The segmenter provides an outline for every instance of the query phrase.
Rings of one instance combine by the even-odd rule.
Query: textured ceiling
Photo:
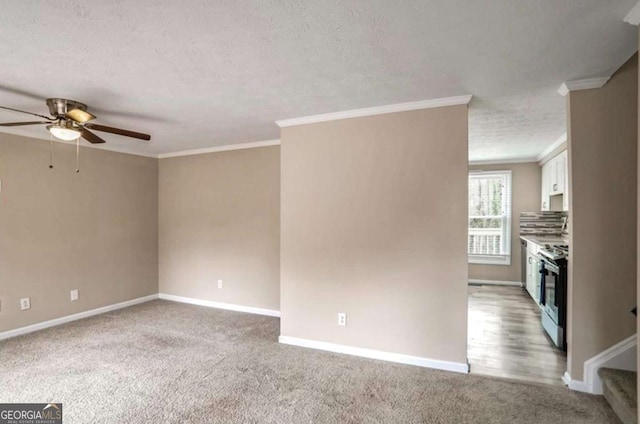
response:
[[[152,154],[279,138],[275,120],[367,107],[474,93],[470,111],[470,156],[472,160],[512,159],[536,156],[565,131],[564,101],[555,91],[563,81],[610,74],[637,50],[636,28],[622,22],[637,0],[550,0],[296,1],[174,1],[159,0],[121,1],[24,1],[4,2],[0,16],[0,104],[41,113],[46,112],[44,97],[64,97],[86,102],[100,123],[152,133],[152,142],[143,143],[105,134],[107,149]],[[49,137],[44,128],[32,127],[7,131],[32,136]],[[0,121],[29,120],[29,116],[1,111]]]

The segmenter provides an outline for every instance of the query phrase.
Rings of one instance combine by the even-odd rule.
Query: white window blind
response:
[[[510,265],[511,247],[511,171],[484,171],[469,173],[469,200],[468,245],[469,263]]]

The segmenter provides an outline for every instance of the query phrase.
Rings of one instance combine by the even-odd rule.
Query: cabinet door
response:
[[[564,179],[563,202],[563,210],[568,212],[569,208],[569,198],[570,192],[569,179],[568,156],[567,150],[563,154]]]
[[[542,167],[541,205],[541,211],[550,211],[550,187],[551,183],[552,163],[547,161]]]
[[[557,188],[557,194],[561,194],[565,192],[565,176],[567,171],[566,169],[567,157],[567,153],[565,149],[561,154],[557,156],[556,164],[557,172],[557,182],[556,180]]]
[[[551,195],[558,195],[564,193],[564,185],[565,163],[564,159],[565,151],[551,159],[548,163],[550,176],[549,179],[549,191]]]
[[[553,195],[557,194],[558,184],[557,182],[558,178],[558,165],[557,156],[549,161],[546,165],[549,167],[548,171],[549,177],[548,175],[549,195]]]
[[[540,288],[539,267],[540,263],[539,262],[537,256],[534,256],[532,260],[532,284],[533,292],[532,297],[536,302],[536,303],[540,304]]]
[[[527,270],[526,277],[526,288],[528,292],[532,298],[534,297],[535,287],[535,276],[533,273],[533,261],[534,257],[531,253],[527,252],[526,269]]]

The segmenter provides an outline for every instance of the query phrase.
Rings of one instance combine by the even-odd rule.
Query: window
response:
[[[484,264],[511,265],[511,171],[471,171],[469,175],[469,200],[468,245],[469,263]]]

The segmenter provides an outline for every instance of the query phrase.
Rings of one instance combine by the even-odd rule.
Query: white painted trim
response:
[[[602,382],[598,374],[598,370],[603,367],[608,367],[616,369],[622,369],[634,371],[637,369],[636,356],[635,352],[637,345],[637,334],[633,335],[588,360],[584,364],[584,377],[586,386],[590,389],[590,393],[597,394],[602,394]],[[627,361],[616,361],[616,358],[622,358],[627,352],[631,352]]]
[[[468,254],[468,264],[481,265],[509,266],[511,265],[511,255],[490,255],[472,254]]]
[[[147,302],[158,298],[157,294],[147,296],[138,298],[127,301],[90,310],[43,322],[0,333],[0,340],[2,340],[26,334],[78,320],[120,309]]]
[[[469,166],[490,165],[506,165],[510,164],[531,163],[537,163],[537,157],[526,157],[524,158],[501,159],[489,160],[469,160]]]
[[[632,25],[640,25],[640,2],[638,2],[633,8],[626,16],[623,21]]]
[[[611,77],[601,77],[597,78],[592,78],[572,81],[568,81],[563,83],[558,90],[558,93],[563,96],[566,96],[569,92],[574,91],[590,89],[594,89],[603,87],[608,81]]]
[[[501,286],[511,286],[524,287],[523,283],[522,282],[512,281],[490,280],[474,279],[469,279],[468,282],[470,284],[494,285]]]
[[[232,144],[228,145],[188,150],[165,153],[157,155],[159,159],[202,154],[238,150],[256,148],[280,145],[280,139],[273,139],[275,140],[270,140],[246,143]]]
[[[537,156],[537,161],[541,162],[544,159],[556,149],[562,145],[562,144],[567,142],[568,137],[566,132]]]
[[[81,148],[88,148],[117,153],[144,157],[155,158],[157,159],[157,155],[153,153],[147,153],[133,152],[119,149],[118,147],[113,147],[113,144],[106,143],[102,144],[92,144],[81,140],[80,145]],[[32,140],[50,143],[51,139],[48,137],[41,136],[27,135],[17,133],[0,131],[0,136],[6,135],[7,136],[13,136],[20,137]],[[77,141],[66,141],[55,138],[52,140],[56,143],[71,145],[75,146]],[[141,143],[147,143],[149,142],[141,141]],[[48,131],[44,133],[48,135]]]
[[[331,343],[299,338],[281,335],[279,338],[279,343],[295,346],[309,348],[355,356],[397,363],[412,365],[461,373],[469,373],[469,363],[451,362],[389,352],[375,350],[355,347]]]
[[[591,393],[591,389],[584,382],[576,380],[572,380],[570,375],[568,371],[563,374],[562,380],[571,390],[588,393]]]
[[[111,152],[158,159],[202,154],[229,151],[265,147],[280,145],[280,139],[269,140],[245,143],[241,143],[219,146],[195,149],[179,151],[158,154],[152,153],[147,153],[133,152],[122,150],[108,143],[102,144],[91,144],[84,141],[80,143],[81,148],[89,148]],[[4,135],[28,138],[39,141],[50,142],[49,138],[2,132],[0,130],[0,136]],[[60,140],[54,138],[54,142],[75,146],[77,142]]]
[[[157,296],[161,299],[178,302],[226,310],[256,314],[275,317],[280,317],[280,311],[255,307],[232,304],[211,301],[193,298],[161,293]]]
[[[602,382],[597,373],[599,368],[605,367],[613,362],[618,358],[623,357],[625,353],[629,353],[631,349],[637,349],[637,334],[633,335],[588,360],[584,364],[584,381],[572,380],[568,371],[563,375],[563,380],[568,387],[572,390],[593,394],[602,394]],[[615,363],[610,368],[635,370],[637,367],[635,352],[630,352],[628,364]]]
[[[471,101],[472,95],[464,95],[452,97],[434,99],[405,103],[386,105],[324,114],[281,120],[275,122],[280,127],[287,127],[315,123],[345,119],[369,116],[391,113],[433,108],[467,104]]]
[[[114,147],[107,142],[102,144],[95,144],[89,143],[85,141],[81,141],[80,146],[82,148],[88,148],[106,151],[123,154],[152,158],[157,159],[157,154],[153,153],[149,153],[133,152]],[[55,142],[58,142],[63,144],[76,145],[76,141],[69,141],[54,139]],[[46,142],[50,142],[50,140],[42,138],[43,139],[38,138],[38,139]]]
[[[148,153],[134,152],[123,150],[117,147],[114,147],[108,143],[98,144],[93,144],[86,142],[81,141],[80,146],[82,147],[89,148],[106,151],[123,154],[152,158],[157,159],[157,154],[153,153]],[[56,141],[60,143],[76,146],[76,141],[66,141],[57,139],[53,141]],[[44,139],[39,139],[46,142],[50,142],[50,140]]]

